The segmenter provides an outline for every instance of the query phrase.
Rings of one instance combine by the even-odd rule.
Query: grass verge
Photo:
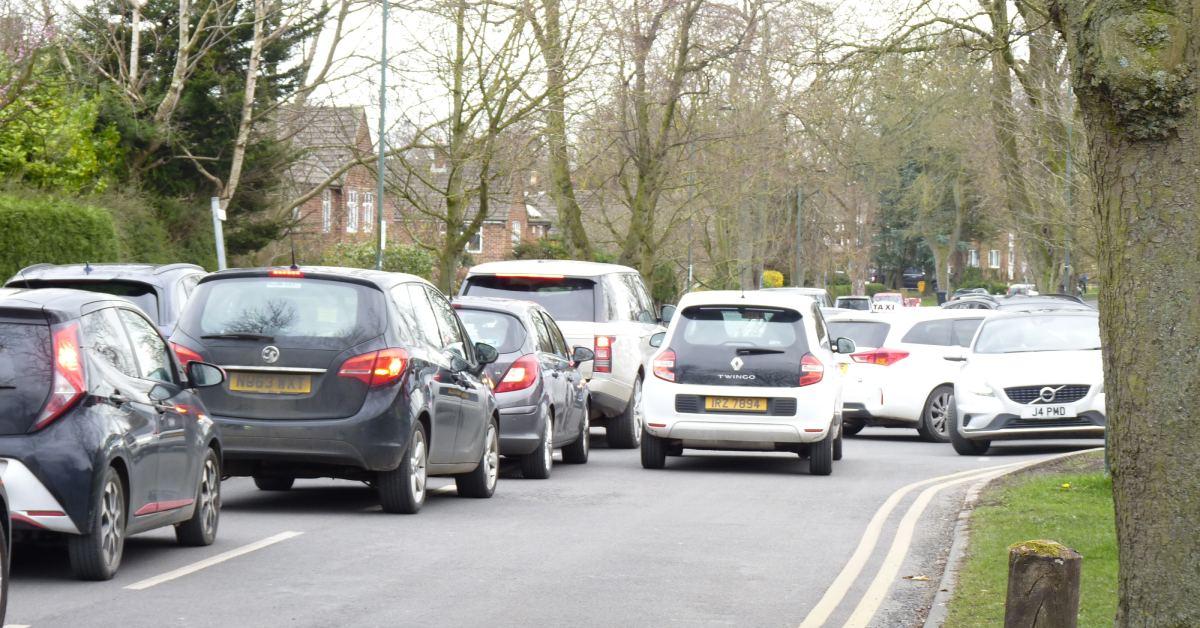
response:
[[[1004,478],[985,489],[971,517],[968,549],[958,577],[945,626],[949,628],[990,627],[1003,625],[1007,578],[1008,545],[1025,540],[1048,539],[1059,541],[1083,555],[1079,627],[1111,626],[1116,607],[1117,559],[1111,479],[1103,475],[1103,458],[1100,452],[1067,458],[1051,467],[1036,469]]]

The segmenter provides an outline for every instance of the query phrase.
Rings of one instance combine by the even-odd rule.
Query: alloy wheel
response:
[[[580,437],[582,441],[581,445],[585,458],[590,452],[590,409],[585,407],[582,429]]]
[[[116,480],[111,480],[104,486],[101,508],[100,531],[102,546],[103,559],[106,565],[111,566],[115,565],[119,562],[122,550],[122,541],[124,530],[124,502],[120,485]]]
[[[213,535],[218,523],[220,499],[220,479],[215,460],[206,458],[201,482],[199,511],[201,516],[201,521],[206,535]]]
[[[412,471],[410,478],[412,495],[417,504],[423,502],[426,488],[427,474],[427,452],[423,434],[418,429],[414,434],[413,442],[410,448],[410,467]]]
[[[499,451],[497,434],[495,424],[490,424],[488,428],[487,437],[487,450],[484,460],[487,487],[490,490],[494,488],[497,482],[499,469]]]
[[[543,455],[543,465],[546,470],[551,470],[553,463],[553,424],[552,420],[548,420],[544,432]]]
[[[929,417],[929,424],[933,431],[943,436],[947,435],[949,411],[953,401],[953,394],[948,392],[944,392],[934,397],[930,404]]]
[[[634,442],[635,446],[641,443],[644,421],[643,395],[642,386],[642,381],[639,377],[635,382],[633,394],[634,412]]]

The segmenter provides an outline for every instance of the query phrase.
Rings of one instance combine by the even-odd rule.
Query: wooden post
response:
[[[1004,628],[1076,628],[1079,603],[1082,555],[1056,541],[1036,540],[1013,544],[1009,549],[1009,569]]]

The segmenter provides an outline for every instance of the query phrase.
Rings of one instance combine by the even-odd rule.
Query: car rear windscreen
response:
[[[845,337],[853,340],[857,347],[878,348],[882,347],[890,329],[890,324],[882,322],[864,321],[829,321],[827,324],[831,338]]]
[[[676,381],[681,384],[755,386],[796,386],[801,373],[801,359],[809,350],[801,315],[795,310],[780,308],[717,305],[687,307],[681,313],[682,317],[670,341],[670,347],[676,354]]]
[[[806,347],[806,340],[801,326],[799,313],[793,310],[766,308],[744,307],[700,306],[685,309],[683,315],[684,321],[676,335],[690,346],[731,346],[765,348],[779,348],[799,345]]]
[[[154,288],[146,284],[135,282],[114,280],[110,281],[100,280],[93,281],[67,280],[32,280],[19,285],[25,285],[31,288],[57,288],[81,290],[119,296],[130,300],[144,312],[157,324],[159,320],[158,298]]]
[[[527,332],[517,318],[509,314],[494,311],[467,309],[457,309],[458,315],[473,342],[481,342],[492,346],[500,353],[511,353],[519,350],[525,341]]]
[[[595,321],[595,280],[581,278],[518,276],[501,276],[481,275],[468,278],[462,295],[527,300],[537,303],[549,311],[553,318],[559,321]]]
[[[199,301],[201,305],[189,307],[185,329],[197,336],[228,334],[254,334],[274,337],[336,340],[341,344],[352,344],[377,336],[383,332],[385,319],[383,297],[380,291],[354,283],[310,278],[299,279],[291,278],[247,277],[216,280],[201,284],[193,299]]]
[[[24,434],[35,421],[50,391],[52,378],[50,331],[48,325],[11,322],[0,320],[0,434]]]

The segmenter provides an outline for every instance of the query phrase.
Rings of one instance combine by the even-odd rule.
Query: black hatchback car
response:
[[[0,298],[0,475],[8,492],[15,531],[40,530],[67,534],[72,571],[82,579],[109,579],[118,569],[127,535],[174,524],[181,545],[208,545],[214,541],[219,523],[221,440],[194,388],[220,384],[224,374],[211,364],[195,363],[181,375],[165,341],[144,314],[127,301],[84,291],[49,289],[14,292]]]
[[[24,268],[6,282],[5,287],[22,288],[57,288],[76,289],[109,294],[126,298],[141,308],[166,336],[170,336],[184,305],[200,279],[207,272],[196,264],[180,263],[162,265],[131,263],[87,264],[38,264]]]
[[[549,313],[539,305],[528,301],[478,297],[459,297],[452,302],[471,337],[494,347],[499,352],[499,359],[488,367],[500,413],[500,454],[520,460],[523,476],[532,479],[547,479],[551,473],[554,448],[563,447],[563,461],[569,464],[587,463],[589,451],[589,399],[587,383],[578,368],[580,364],[593,359],[594,352],[585,346],[569,349],[562,333]]]
[[[221,365],[230,377],[225,385],[204,390],[202,397],[223,431],[227,475],[252,476],[260,490],[288,490],[297,478],[331,477],[373,483],[387,512],[416,513],[424,502],[427,475],[454,475],[460,496],[491,497],[499,475],[498,412],[493,394],[482,378],[486,365],[497,359],[494,347],[472,344],[447,299],[425,280],[409,275],[368,270],[322,267],[225,270],[202,278],[171,340],[181,361],[206,360]]]

